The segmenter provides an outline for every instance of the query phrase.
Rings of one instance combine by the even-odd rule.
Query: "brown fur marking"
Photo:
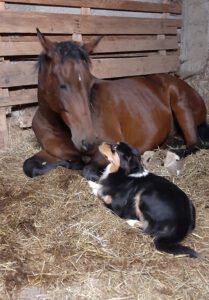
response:
[[[103,201],[108,205],[110,205],[112,202],[112,197],[109,195],[107,195],[103,197]]]
[[[111,163],[110,172],[111,173],[117,172],[120,166],[120,160],[119,155],[115,152],[113,153],[111,149],[110,145],[104,142],[99,146],[99,150],[103,155],[107,157],[107,160]]]
[[[137,216],[139,220],[143,222],[144,218],[142,213],[140,209],[139,208],[141,197],[141,195],[142,191],[138,192],[134,198],[135,202],[135,208],[136,216]]]

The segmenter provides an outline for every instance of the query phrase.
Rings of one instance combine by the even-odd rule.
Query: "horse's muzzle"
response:
[[[95,143],[91,143],[86,140],[82,140],[81,143],[81,151],[85,153],[89,153],[93,151],[94,150],[96,145]]]

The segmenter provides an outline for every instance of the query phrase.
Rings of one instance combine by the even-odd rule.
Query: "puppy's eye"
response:
[[[117,148],[116,144],[115,146],[114,144],[111,148],[112,152],[116,152]]]
[[[67,89],[67,86],[64,84],[60,84],[60,88],[64,90],[65,89]]]

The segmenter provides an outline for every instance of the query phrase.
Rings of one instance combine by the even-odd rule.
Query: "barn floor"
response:
[[[31,129],[23,131],[13,125],[10,119],[9,124],[11,147],[9,151],[0,153],[0,254],[0,299],[43,300],[56,299],[84,300],[89,299],[94,300],[120,300],[143,299],[147,300],[170,299],[174,300],[187,299],[209,300],[209,151],[202,150],[198,154],[188,157],[185,161],[183,172],[180,177],[171,178],[161,164],[164,151],[158,151],[158,159],[148,167],[158,174],[164,175],[172,180],[191,196],[197,209],[197,223],[196,230],[185,240],[185,244],[197,250],[200,254],[200,258],[192,259],[163,254],[155,250],[151,238],[144,235],[136,229],[132,229],[122,220],[113,215],[91,194],[86,182],[77,172],[60,168],[43,177],[32,179],[27,178],[22,171],[22,164],[25,159],[40,149]]]

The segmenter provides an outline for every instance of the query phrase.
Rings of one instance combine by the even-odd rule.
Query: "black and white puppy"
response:
[[[154,244],[158,250],[176,255],[183,254],[192,257],[197,257],[197,252],[186,246],[179,244],[195,227],[195,209],[192,202],[182,190],[168,180],[164,178],[151,173],[144,169],[139,152],[131,146],[123,142],[116,144],[103,143],[99,148],[100,152],[106,157],[109,163],[100,179],[97,183],[90,181],[88,182],[94,194],[101,199],[102,199],[106,206],[112,210],[116,214],[122,218],[126,219],[129,224],[143,229],[145,233],[150,234],[154,239]]]

